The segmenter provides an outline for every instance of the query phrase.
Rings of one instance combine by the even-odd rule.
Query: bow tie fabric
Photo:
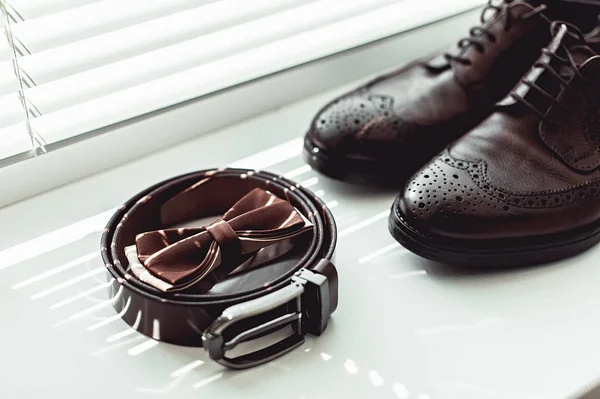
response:
[[[194,228],[171,228],[141,233],[136,236],[135,245],[124,249],[133,274],[146,283],[162,291],[181,291],[191,287],[198,291],[204,292],[242,265],[250,264],[255,267],[268,261],[290,249],[289,240],[313,229],[313,225],[289,202],[281,199],[270,192],[257,188],[248,193],[231,207],[223,216],[206,226]],[[195,204],[186,204],[192,211]]]

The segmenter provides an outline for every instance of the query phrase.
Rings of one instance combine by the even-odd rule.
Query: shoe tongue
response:
[[[540,0],[522,0],[522,2],[527,3],[533,6],[534,7],[540,6],[540,5],[544,4],[544,1]]]
[[[559,20],[571,23],[579,28],[582,32],[586,33],[592,30],[598,25],[600,10],[600,0],[522,0],[534,7],[545,5],[546,9],[543,13],[551,20]]]
[[[545,5],[546,9],[543,13],[551,20],[562,20],[573,24],[579,28],[582,32],[586,33],[594,29],[599,24],[600,6],[600,0],[505,0],[505,3],[515,3],[519,2],[528,4],[533,7]]]
[[[589,47],[584,45],[580,45],[578,46],[574,46],[569,49],[570,54],[578,67],[580,67],[587,62],[593,57],[598,55]]]
[[[555,97],[559,94],[561,87],[558,79],[550,72],[546,69],[538,66],[534,66],[529,71],[513,89],[511,93],[524,99],[541,111],[548,109],[552,103],[552,100],[540,93],[537,89],[533,89],[522,81],[528,81],[543,89],[549,94]],[[566,54],[564,54],[565,42],[569,40],[569,34],[567,28],[563,25],[558,31],[546,49],[565,59]],[[543,55],[538,59],[538,63],[548,64],[561,75],[566,74],[565,79],[569,79],[572,72],[567,68],[561,68],[560,63],[555,58],[545,54],[541,54]],[[496,105],[500,107],[516,105],[518,102],[510,94]]]

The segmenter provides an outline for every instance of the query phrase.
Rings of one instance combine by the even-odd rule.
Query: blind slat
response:
[[[185,41],[195,37],[235,25],[306,3],[306,0],[223,0],[199,7],[83,40],[68,44],[20,58],[19,63],[35,83],[39,85],[77,73],[138,55],[150,51]],[[11,67],[8,63],[0,66],[0,74]]]
[[[5,128],[0,128],[0,160],[6,158],[29,151],[33,149],[32,143],[26,129],[24,122]]]
[[[15,75],[13,70],[12,61],[6,61],[1,63],[0,64],[0,96],[6,95],[18,90],[19,86]]]
[[[6,2],[17,14],[14,18],[27,20],[47,15],[66,10],[97,2],[98,0],[9,0]]]
[[[25,112],[21,103],[18,95],[16,89],[15,92],[9,94],[4,96],[0,97],[0,128],[8,126],[16,123],[25,119]]]
[[[0,63],[4,61],[9,61],[12,57],[12,53],[5,35],[4,31],[6,23],[6,17],[0,9]]]
[[[26,90],[26,97],[43,115],[69,106],[131,87],[209,62],[277,40],[339,21],[394,2],[396,0],[346,0],[343,7],[336,7],[328,2],[316,2],[230,28],[208,35],[100,68],[88,71]],[[3,120],[15,120],[21,111],[18,106],[11,109],[7,107],[4,118],[0,117],[0,127]],[[0,97],[0,107],[2,103],[4,97]],[[12,101],[7,98],[4,102]]]
[[[4,36],[4,28],[0,26],[0,63],[7,62],[12,58],[12,53],[7,41]],[[0,18],[2,18],[1,14],[0,13]]]
[[[32,120],[33,127],[49,143],[60,141],[81,133],[92,131],[96,129],[175,104],[277,71],[351,47],[358,42],[364,43],[390,35],[398,30],[398,15],[403,15],[402,23],[404,29],[409,29],[448,15],[449,10],[456,11],[456,4],[449,4],[447,8],[437,3],[414,0],[405,0],[400,3],[385,7],[323,27],[306,32],[181,72],[51,113]],[[480,0],[463,0],[464,9],[480,4]]]
[[[211,0],[149,0],[139,1],[105,0],[33,19],[14,25],[12,30],[13,34],[23,46],[25,52],[32,53],[41,51],[91,37],[164,16],[196,7]]]

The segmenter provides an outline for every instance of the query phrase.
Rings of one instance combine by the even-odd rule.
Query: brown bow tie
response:
[[[178,291],[199,284],[198,289],[204,291],[228,275],[242,264],[256,256],[258,251],[297,236],[313,228],[312,224],[307,220],[287,201],[281,199],[269,192],[257,188],[247,194],[237,202],[220,218],[206,226],[198,228],[173,228],[142,233],[136,236],[137,259],[142,263],[131,262],[132,270],[139,278],[163,291]],[[172,203],[179,204],[176,213],[193,215],[197,212],[195,204],[184,203],[183,208],[175,196]],[[253,264],[262,263],[279,254],[273,250],[267,258]],[[131,246],[128,251],[128,259],[135,258]]]

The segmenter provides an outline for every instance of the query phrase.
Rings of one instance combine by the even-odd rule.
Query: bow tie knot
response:
[[[206,230],[212,237],[220,249],[221,252],[222,262],[239,258],[242,252],[242,245],[238,236],[231,226],[226,220],[220,218],[215,221],[207,226],[206,225]]]

